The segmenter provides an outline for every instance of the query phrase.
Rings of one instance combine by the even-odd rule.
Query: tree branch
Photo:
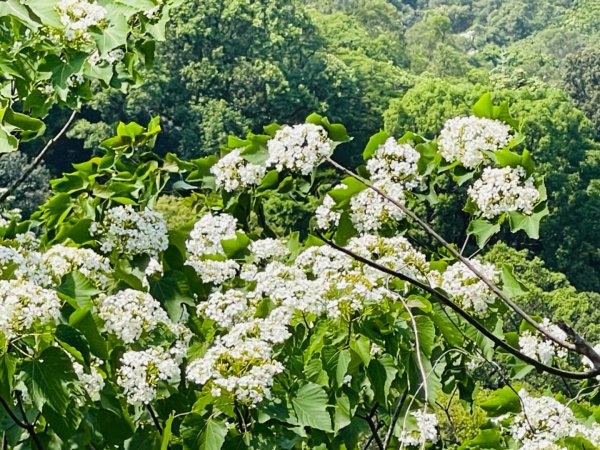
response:
[[[401,411],[404,403],[408,395],[408,390],[409,389],[405,388],[402,395],[399,400],[396,406],[385,437],[384,442],[384,450],[389,446],[391,439],[393,435],[393,430],[400,416]]]
[[[17,403],[21,412],[23,416],[23,422],[35,445],[38,450],[43,450],[43,447],[36,432],[35,431],[35,427],[29,421],[25,410],[23,406],[21,396],[18,390],[16,393]]]
[[[452,309],[486,337],[491,340],[498,346],[525,362],[534,366],[539,370],[555,375],[562,376],[572,379],[590,379],[600,375],[600,367],[588,372],[577,372],[567,371],[544,364],[524,354],[496,336],[469,314],[453,302],[442,292],[420,281],[376,263],[334,243],[321,235],[318,235],[322,240],[335,249],[344,253],[356,260],[387,274],[408,282],[430,294]]]
[[[580,341],[575,343],[570,343],[553,335],[531,317],[521,308],[509,298],[489,279],[476,268],[471,263],[468,259],[464,257],[429,225],[429,224],[421,219],[403,204],[392,198],[380,189],[376,187],[369,181],[357,174],[334,161],[328,156],[327,161],[339,170],[361,182],[397,207],[407,216],[417,223],[420,227],[444,246],[456,259],[460,261],[476,275],[480,279],[505,303],[510,307],[526,321],[547,338],[566,349],[577,352],[588,357],[592,361],[594,368],[600,372],[600,355],[588,344],[584,341]]]
[[[73,111],[71,115],[65,124],[55,136],[49,140],[40,152],[34,159],[30,165],[26,168],[18,179],[0,195],[0,203],[5,202],[31,174],[36,167],[42,162],[43,158],[46,154],[66,132],[74,120],[77,114],[77,111]]]

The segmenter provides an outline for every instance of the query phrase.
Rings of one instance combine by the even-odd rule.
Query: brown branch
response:
[[[468,259],[464,257],[426,222],[421,219],[403,204],[392,198],[380,189],[364,178],[334,161],[329,156],[326,160],[336,168],[359,181],[396,206],[407,216],[416,222],[421,228],[438,241],[458,260],[460,261],[468,268],[480,279],[505,303],[510,307],[526,321],[547,338],[566,349],[579,353],[586,356],[592,361],[594,368],[600,372],[600,355],[588,344],[582,340],[574,343],[570,343],[553,335],[531,317],[520,307],[503,293],[500,288],[476,268]]]
[[[441,291],[399,272],[395,271],[354,253],[347,249],[336,244],[320,235],[321,239],[333,248],[346,254],[356,260],[399,279],[406,281],[438,298],[441,302],[448,306],[461,316],[471,325],[479,331],[486,337],[494,342],[497,346],[501,347],[514,356],[544,372],[572,379],[590,379],[600,375],[600,367],[588,372],[572,372],[546,365],[524,354],[520,351],[496,336],[469,314],[453,302]]]
[[[30,165],[26,168],[18,179],[0,195],[0,203],[5,202],[31,174],[36,167],[41,163],[46,154],[66,132],[74,120],[77,114],[77,111],[73,111],[71,115],[65,124],[58,133],[58,134],[49,140],[40,152],[34,159]]]

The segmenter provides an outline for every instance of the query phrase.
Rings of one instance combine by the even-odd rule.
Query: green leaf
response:
[[[331,417],[327,411],[328,403],[328,398],[324,389],[320,386],[314,383],[306,383],[299,389],[291,400],[296,417],[300,426],[309,426],[315,429],[326,431],[332,431]]]
[[[338,388],[342,386],[344,382],[344,378],[347,374],[347,370],[352,358],[350,353],[347,349],[343,349],[345,350],[340,351],[338,358],[336,370],[336,377]]]
[[[10,108],[8,108],[4,116],[4,123],[16,127],[20,132],[20,139],[24,142],[34,139],[44,134],[46,127],[43,121],[39,119],[31,117],[25,114],[15,112]]]
[[[30,15],[29,10],[18,0],[8,0],[6,1],[0,2],[0,16],[12,16],[17,18],[23,23],[27,25],[31,29],[35,30],[40,27],[40,24],[32,19]]]
[[[161,450],[166,450],[169,448],[170,438],[171,440],[172,424],[174,419],[174,415],[175,414],[171,413],[165,423],[162,436]]]
[[[527,287],[518,280],[514,275],[512,266],[505,263],[502,267],[501,277],[502,281],[502,290],[507,293],[510,298],[520,296],[525,294],[529,291]]]
[[[480,98],[475,104],[472,109],[474,115],[481,118],[488,118],[492,119],[494,114],[494,107],[490,93],[484,93]]]
[[[519,397],[513,390],[508,387],[503,387],[503,388],[496,390],[493,394],[491,398],[485,401],[480,404],[481,408],[485,410],[491,417],[496,417],[511,412],[516,413],[521,411],[521,406]]]
[[[526,215],[519,212],[509,212],[509,218],[510,228],[513,233],[522,230],[532,239],[539,239],[539,229],[541,220],[550,213],[545,202],[536,207],[531,215]]]
[[[371,387],[375,394],[375,400],[382,405],[386,405],[392,382],[398,370],[392,366],[385,367],[383,363],[378,360],[373,360],[369,365],[367,371],[367,375],[371,383]]]
[[[372,357],[370,352],[371,346],[370,342],[367,338],[363,336],[359,336],[358,339],[352,340],[350,343],[350,347],[360,358],[365,366],[368,366],[370,362]]]
[[[222,447],[228,432],[227,425],[222,421],[209,418],[206,422],[200,438],[200,445],[199,450],[220,450]]]
[[[432,321],[429,317],[423,315],[415,316],[415,320],[417,328],[419,342],[421,351],[428,357],[430,357],[432,353],[435,339],[435,327]]]
[[[3,353],[0,357],[0,397],[8,402],[12,397],[12,393],[14,382],[14,377],[16,369],[17,359],[13,356],[7,353]]]
[[[43,351],[38,358],[24,361],[22,367],[23,381],[27,387],[33,402],[40,412],[46,403],[59,414],[65,414],[70,400],[70,393],[68,387],[69,383],[77,381],[77,377],[73,370],[71,361],[64,351],[55,347],[50,347]]]
[[[71,326],[63,324],[58,324],[56,331],[56,338],[68,347],[70,347],[76,350],[80,353],[85,363],[88,365],[90,364],[90,348],[86,338],[80,331]],[[68,352],[69,348],[67,348]]]
[[[475,236],[479,248],[483,248],[487,243],[492,236],[500,231],[501,228],[499,224],[495,224],[483,219],[477,219],[470,222],[467,230],[467,234]]]
[[[105,341],[100,334],[89,308],[82,309],[79,309],[72,313],[69,319],[69,324],[82,332],[85,336],[90,347],[91,352],[95,355],[104,360],[108,359],[108,352]]]
[[[474,438],[464,442],[459,448],[459,450],[465,450],[476,449],[480,450],[493,449],[497,449],[502,448],[500,440],[500,432],[496,429],[484,429]]]
[[[236,232],[236,239],[221,240],[221,245],[226,256],[230,259],[239,259],[244,257],[247,253],[247,249],[251,242],[246,233]]]
[[[363,152],[363,158],[365,161],[375,154],[379,146],[383,145],[388,138],[389,137],[388,133],[383,130],[372,136],[371,136]]]
[[[74,271],[67,274],[63,277],[62,281],[57,290],[61,293],[76,301],[75,307],[83,308],[91,306],[90,298],[100,293],[100,292],[92,282],[84,275],[78,271]]]
[[[92,32],[91,35],[95,42],[102,57],[105,56],[111,51],[120,46],[127,44],[127,37],[129,30],[126,18],[121,15],[115,17],[111,22],[110,26],[98,32]]]

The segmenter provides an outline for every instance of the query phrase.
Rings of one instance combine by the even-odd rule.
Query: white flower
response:
[[[87,40],[91,38],[89,32],[89,28],[100,25],[106,17],[107,12],[105,8],[99,5],[95,1],[81,0],[61,0],[54,6],[64,27],[64,35],[66,39],[71,41],[80,38]]]
[[[438,423],[437,417],[433,414],[421,411],[421,410],[410,411],[410,414],[416,422],[416,429],[411,431],[403,430],[400,439],[403,445],[408,446],[420,446],[428,442],[435,443],[437,442],[439,438],[437,429]]]
[[[269,238],[255,241],[250,245],[250,250],[256,262],[260,262],[268,260],[280,260],[286,258],[290,253],[286,245],[280,240]]]
[[[323,127],[308,123],[291,126],[285,126],[276,132],[274,137],[268,141],[267,146],[269,154],[266,164],[269,167],[274,166],[279,172],[286,168],[307,175],[327,157],[333,152],[333,142],[329,139],[326,131]]]
[[[156,328],[159,323],[170,324],[171,322],[167,314],[161,307],[159,302],[153,298],[150,294],[132,289],[127,289],[105,298],[99,300],[98,311],[98,316],[105,322],[104,327],[106,331],[115,335],[125,343],[132,343],[139,339],[143,332],[151,331]]]
[[[201,278],[204,283],[213,283],[219,285],[232,278],[236,275],[240,267],[238,263],[232,260],[218,260],[206,256],[215,255],[225,255],[221,244],[221,240],[235,239],[237,223],[234,217],[227,214],[223,214],[214,216],[209,213],[202,217],[195,225],[186,243],[186,247],[188,251],[188,257],[185,263],[194,268]]]
[[[227,343],[218,339],[207,351],[203,357],[193,361],[188,365],[187,378],[190,382],[201,385],[209,384],[212,391],[216,389],[229,393],[234,396],[236,400],[251,405],[255,405],[269,395],[274,377],[285,369],[279,362],[272,359],[272,349],[270,343],[254,338],[242,338]]]
[[[103,378],[98,369],[98,362],[93,360],[87,373],[84,366],[73,360],[73,368],[79,380],[90,397],[94,401],[100,400],[100,393],[104,387],[105,383]]]
[[[220,326],[224,328],[230,328],[235,323],[244,319],[244,315],[247,314],[249,306],[247,295],[242,291],[231,289],[224,293],[218,292],[214,292],[208,297],[207,301],[199,304],[197,308],[197,313],[199,316],[203,315],[215,321]]]
[[[534,185],[533,177],[526,178],[526,172],[522,167],[512,168],[507,166],[503,168],[496,168],[486,167],[483,171],[481,178],[475,181],[468,191],[469,197],[475,202],[483,217],[488,218],[493,218],[505,212],[519,211],[527,215],[531,214],[535,205],[540,198],[540,194]]]
[[[94,282],[97,287],[102,288],[106,287],[110,279],[111,269],[109,260],[90,249],[70,247],[58,244],[50,247],[42,256],[42,261],[44,266],[44,270],[51,276],[53,283],[58,284],[65,275],[74,271],[78,271]]]
[[[216,186],[219,188],[223,187],[225,191],[229,192],[254,186],[260,183],[266,172],[266,167],[250,163],[242,157],[240,149],[235,149],[223,157],[215,164],[210,169],[216,178]]]
[[[554,358],[564,358],[568,355],[566,349],[554,342],[546,339],[539,333],[533,333],[526,329],[519,337],[519,345],[523,353],[528,356],[536,359],[545,364],[550,364]],[[552,336],[565,341],[567,340],[567,336],[565,332],[555,324],[551,323],[548,318],[544,318],[540,325],[544,329]]]
[[[35,325],[55,324],[58,319],[62,302],[54,291],[41,288],[31,282],[20,279],[0,280],[0,331],[9,341],[20,335],[30,332]]]
[[[400,144],[393,138],[388,138],[384,144],[378,147],[375,153],[367,162],[366,166],[371,175],[372,182],[393,183],[400,184],[406,189],[410,190],[416,187],[421,183],[422,179],[418,174],[418,162],[421,154],[408,144]]]
[[[600,446],[600,425],[593,422],[585,425],[578,420],[569,407],[549,396],[533,397],[522,388],[519,392],[522,404],[522,411],[514,415],[507,429],[511,436],[522,449],[535,450],[562,449],[556,442],[567,437],[582,436],[589,440],[595,446]]]
[[[108,253],[115,251],[120,254],[129,257],[145,254],[155,256],[168,248],[168,234],[167,225],[161,213],[147,209],[140,211],[135,211],[131,205],[117,206],[107,211],[102,223],[93,223],[90,228],[91,235],[99,236],[102,251]]]
[[[323,200],[322,204],[316,209],[315,214],[317,220],[316,227],[319,229],[328,229],[332,226],[337,226],[341,217],[341,213],[333,210],[336,205],[334,200],[330,195],[326,195]]]
[[[235,218],[228,214],[213,215],[209,213],[203,216],[194,226],[186,243],[186,247],[190,255],[196,257],[206,255],[223,254],[223,251],[220,240],[236,239],[236,233],[237,223]]]
[[[476,167],[487,159],[484,151],[496,151],[506,146],[511,138],[509,126],[499,121],[486,118],[480,118],[473,116],[467,117],[458,117],[448,120],[440,133],[438,144],[439,151],[442,157],[450,163],[458,161],[465,167],[470,169]]]
[[[351,198],[350,203],[350,218],[354,226],[359,233],[367,233],[379,230],[385,223],[396,222],[404,218],[404,213],[395,205],[370,188],[366,188]],[[375,186],[382,190],[386,194],[400,203],[404,203],[405,199],[404,190],[402,185],[393,183],[383,184],[375,183]]]
[[[180,378],[180,370],[177,363],[165,349],[158,347],[154,347],[147,350],[141,351],[126,351],[121,358],[121,365],[117,371],[117,381],[127,398],[128,403],[134,405],[147,404],[151,402],[156,398],[158,383],[162,381],[169,383],[177,383]]]
[[[495,295],[484,282],[477,277],[468,267],[461,262],[456,262],[447,268],[445,272],[442,274],[440,286],[442,289],[452,296],[455,301],[464,309],[474,311],[480,314],[486,313],[488,306],[495,301]],[[499,273],[492,263],[482,263],[474,259],[469,261],[475,268],[487,278],[496,283],[499,279]]]

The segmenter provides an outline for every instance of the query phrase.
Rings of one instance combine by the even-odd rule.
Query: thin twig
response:
[[[149,405],[149,402],[146,406],[149,413],[155,426],[161,435],[163,434],[163,430],[161,425],[150,403]]]
[[[407,397],[409,389],[405,388],[402,395],[399,400],[396,406],[387,432],[384,441],[384,448],[388,447],[391,441],[393,434],[393,430],[398,420],[404,403]]]
[[[31,174],[36,167],[41,163],[45,155],[53,146],[66,132],[74,120],[78,112],[74,110],[65,124],[57,134],[49,140],[40,152],[34,159],[30,165],[26,168],[18,179],[0,195],[0,203],[5,202]]]
[[[391,197],[364,178],[336,162],[328,156],[327,161],[339,170],[356,179],[396,206],[407,216],[417,223],[421,228],[438,241],[458,260],[460,261],[468,268],[480,279],[504,302],[532,326],[549,339],[566,349],[577,352],[588,357],[592,361],[594,368],[600,370],[600,355],[588,344],[585,341],[581,342],[570,343],[553,335],[531,317],[518,305],[509,298],[487,277],[476,268],[468,259],[464,257],[426,222],[421,219],[414,213],[404,205]]]
[[[572,379],[588,379],[593,378],[600,374],[600,367],[594,369],[588,372],[572,372],[546,365],[524,354],[493,334],[487,328],[461,308],[450,300],[442,291],[435,289],[424,283],[411,277],[388,268],[361,256],[345,248],[338,245],[321,235],[320,238],[330,246],[346,254],[356,260],[376,269],[395,277],[408,282],[421,289],[429,293],[456,312],[481,333],[496,344],[521,360],[536,367],[539,370],[555,375],[562,376]]]
[[[21,412],[23,416],[23,422],[35,445],[38,450],[43,450],[43,447],[36,432],[35,431],[35,427],[29,422],[24,406],[23,407],[21,396],[19,391],[16,391],[17,403]]]
[[[21,428],[26,429],[28,429],[27,428],[26,424],[21,421],[21,420],[17,418],[8,404],[1,396],[0,398],[0,402],[8,414],[15,424]]]

